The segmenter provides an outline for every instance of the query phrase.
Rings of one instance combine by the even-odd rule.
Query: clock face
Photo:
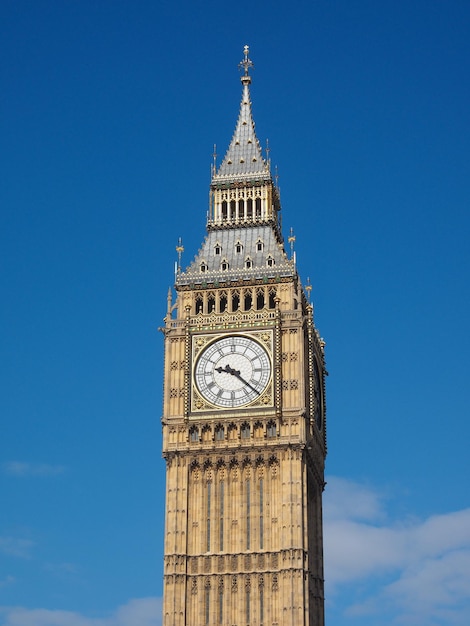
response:
[[[195,366],[195,382],[200,393],[209,403],[222,408],[234,408],[247,405],[259,398],[266,388],[271,376],[271,363],[267,352],[261,344],[247,336],[235,335],[222,338],[213,342],[206,347],[198,359]]]

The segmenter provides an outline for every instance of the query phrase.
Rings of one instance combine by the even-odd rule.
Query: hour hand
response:
[[[223,373],[222,372],[226,373],[239,377],[240,373],[241,372],[232,368],[227,364],[226,364],[225,368],[219,367],[218,367],[214,369],[219,373]]]

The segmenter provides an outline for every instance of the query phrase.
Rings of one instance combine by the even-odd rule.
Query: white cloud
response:
[[[15,461],[12,461],[4,463],[3,468],[5,474],[18,477],[37,476],[55,476],[65,472],[65,466],[60,465],[38,464]]]
[[[31,550],[34,544],[34,542],[28,539],[24,539],[7,536],[0,536],[0,552],[12,556],[23,558],[29,558]]]
[[[329,490],[325,494],[325,571],[327,594],[337,605],[341,600],[342,590],[354,588],[356,596],[354,604],[344,609],[344,618],[365,615],[377,616],[387,611],[396,624],[436,626],[470,624],[470,509],[432,516],[425,520],[408,519],[403,521],[389,521],[384,506],[385,500],[375,491],[365,486],[335,478],[329,478]]]
[[[44,563],[44,570],[52,573],[61,577],[69,575],[73,575],[78,573],[78,567],[72,563],[63,562],[61,563]]]
[[[88,617],[74,612],[43,609],[31,609],[8,607],[0,607],[0,616],[3,615],[3,621],[1,626],[137,626],[161,626],[161,598],[151,597],[150,598],[132,599],[126,604],[117,608],[113,615],[103,618]]]

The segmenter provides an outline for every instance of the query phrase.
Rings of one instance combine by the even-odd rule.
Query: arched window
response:
[[[219,303],[220,312],[222,313],[226,311],[228,302],[227,300],[227,296],[225,292],[222,292],[220,296]]]
[[[253,202],[251,198],[250,197],[247,201],[247,217],[248,219],[252,219],[253,215]]]
[[[196,296],[195,303],[196,314],[204,312],[203,311],[203,299],[202,295],[199,294]]]
[[[236,204],[235,200],[231,200],[230,203],[230,219],[234,220],[236,216]]]
[[[200,266],[200,271],[202,272],[206,272],[208,268],[207,264],[204,262],[202,262]]]
[[[221,264],[221,268],[224,272],[225,271],[229,269],[229,265],[226,259],[223,259]]]
[[[225,435],[224,428],[222,425],[218,425],[215,431],[215,439],[219,441],[224,439],[224,433]]]
[[[240,306],[240,296],[238,291],[234,291],[232,294],[232,311],[234,312],[238,310]]]
[[[261,217],[261,198],[257,197],[255,201],[255,213],[256,219],[260,219]]]
[[[244,298],[244,309],[245,311],[249,311],[251,309],[252,305],[252,295],[251,290],[247,290],[245,293]]]
[[[263,241],[262,243],[261,239],[258,239],[256,243],[256,251],[258,252],[262,252],[263,250]]]
[[[267,266],[269,267],[273,267],[275,264],[274,258],[272,256],[268,256],[267,259]]]
[[[240,220],[243,220],[244,218],[245,207],[245,203],[243,199],[240,199],[239,201],[238,212],[239,210],[239,215],[238,215]]]
[[[244,423],[241,428],[241,438],[245,439],[250,438],[250,427],[248,423]]]
[[[227,220],[227,201],[224,200],[222,203],[222,218],[223,220]]]
[[[250,257],[247,257],[245,261],[245,265],[246,269],[251,269],[253,265],[252,261]]]
[[[239,242],[241,241],[237,241],[237,243],[235,245],[235,252],[238,254],[242,253],[243,249],[243,245]]]
[[[261,310],[264,308],[265,304],[264,291],[263,289],[258,289],[257,292],[256,306],[257,310]]]
[[[202,430],[202,440],[205,442],[209,442],[211,439],[212,434],[211,427],[209,426],[205,426]]]
[[[228,439],[231,440],[235,440],[237,437],[237,429],[236,425],[232,423],[232,424],[229,425],[227,433],[228,433]]]
[[[190,441],[193,442],[198,442],[199,440],[199,432],[197,427],[192,427],[190,430]]]
[[[208,313],[211,313],[215,311],[215,295],[214,293],[210,293],[207,300],[208,308]]]
[[[274,310],[275,306],[276,290],[274,289],[270,289],[269,292],[269,308]]]
[[[275,422],[272,421],[268,423],[267,428],[267,437],[270,438],[276,437],[276,426]]]
[[[215,247],[214,245],[214,251],[215,255],[220,255],[221,253],[221,247],[219,243],[216,243]]]

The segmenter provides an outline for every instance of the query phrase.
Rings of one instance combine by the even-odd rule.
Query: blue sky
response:
[[[278,166],[285,234],[293,226],[301,276],[312,281],[316,323],[327,343],[328,459],[325,498],[325,547],[328,626],[466,626],[470,623],[469,376],[470,84],[470,4],[459,0],[260,2],[227,5],[219,2],[60,2],[3,0],[0,7],[1,94],[0,99],[0,250],[1,432],[0,443],[0,625],[14,626],[160,626],[165,463],[161,460],[162,338],[157,329],[165,314],[167,289],[172,282],[176,239],[183,236],[187,264],[203,241],[213,143],[221,159],[233,132],[241,93],[237,65],[248,42],[255,65],[251,95],[259,140],[269,139],[272,163]]]

